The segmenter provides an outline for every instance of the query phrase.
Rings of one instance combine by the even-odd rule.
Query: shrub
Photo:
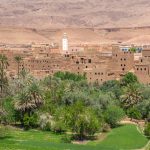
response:
[[[0,121],[7,124],[13,123],[15,120],[15,111],[13,105],[13,99],[10,97],[6,97],[3,101],[3,111],[4,109],[3,115],[0,116]]]
[[[62,143],[71,143],[71,136],[66,134],[64,135],[63,135],[61,139]]]
[[[83,74],[83,77],[82,75],[78,75],[73,73],[67,72],[56,72],[54,75],[54,77],[60,78],[62,80],[68,80],[79,81],[86,80],[86,78]]]
[[[111,130],[110,125],[106,123],[105,125],[104,123],[103,130],[101,131],[105,132],[109,132]]]
[[[27,129],[37,127],[37,115],[35,114],[31,115],[33,116],[28,116],[28,114],[25,114],[23,119],[23,123],[25,130],[29,130]]]
[[[7,135],[8,129],[6,127],[0,126],[0,139],[5,137]]]
[[[40,115],[39,119],[39,123],[40,127],[43,131],[51,131],[51,128],[54,123],[53,118],[50,114],[47,113],[45,114]]]
[[[150,136],[150,123],[147,123],[145,127],[144,132],[146,136]]]
[[[65,127],[63,122],[61,120],[59,121],[55,121],[53,125],[52,124],[51,129],[53,132],[61,134],[62,133],[65,131]]]
[[[139,83],[138,82],[137,76],[130,72],[126,74],[121,80],[121,85],[126,86],[129,84]]]
[[[107,81],[103,83],[100,87],[100,88],[102,91],[107,93],[108,91],[113,93],[116,98],[119,99],[119,97],[120,97],[122,93],[122,88],[121,90],[119,81],[113,80],[109,80],[111,81]]]
[[[101,126],[101,122],[99,118],[97,116],[95,112],[95,111],[90,108],[85,107],[81,102],[77,102],[77,103],[71,106],[69,112],[70,114],[68,118],[69,126],[73,133],[76,133],[77,136],[76,137],[81,140],[82,140],[87,137],[89,136],[93,136],[94,134],[100,130]]]
[[[23,120],[23,122],[25,130],[28,130],[30,127],[30,119],[28,115],[26,114],[25,113]]]
[[[118,124],[120,120],[121,122],[121,120],[125,115],[124,111],[122,111],[124,110],[117,106],[109,106],[105,113],[105,119],[108,124],[112,127],[116,127]]]
[[[142,117],[141,113],[140,112],[137,108],[130,108],[127,112],[128,116],[132,119],[136,119],[140,120]]]
[[[38,116],[35,112],[31,117],[30,115],[30,121],[29,124],[30,122],[30,127],[35,128],[38,126]]]

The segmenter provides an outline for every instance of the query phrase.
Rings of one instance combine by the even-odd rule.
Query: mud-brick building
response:
[[[117,77],[118,76],[125,74],[131,70],[133,69],[134,65],[134,53],[130,52],[126,52],[120,51],[121,50],[117,47],[113,47],[112,54],[112,58],[110,62],[109,61],[110,65],[109,63],[110,70],[114,70],[113,71]]]
[[[137,76],[140,82],[146,84],[150,85],[150,48],[145,48],[147,49],[143,49],[142,53],[142,57],[140,59],[138,63],[135,63],[135,69],[134,67],[135,73]]]

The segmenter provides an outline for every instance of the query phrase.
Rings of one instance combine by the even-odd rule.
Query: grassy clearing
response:
[[[105,137],[103,141],[92,141],[90,142],[86,145],[78,145],[61,143],[61,137],[64,135],[58,135],[48,132],[37,131],[35,130],[25,131],[10,129],[10,131],[6,137],[2,139],[0,139],[0,150],[124,150],[135,149],[139,149],[143,147],[147,144],[148,140],[142,135],[138,132],[136,126],[134,125],[124,125],[112,130],[109,134],[108,132],[106,139]]]

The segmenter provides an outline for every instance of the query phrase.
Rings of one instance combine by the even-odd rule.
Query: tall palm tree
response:
[[[17,66],[18,78],[19,80],[20,68],[20,64],[22,60],[22,57],[20,56],[15,56],[15,58],[14,58],[17,64]]]
[[[25,112],[30,113],[31,110],[35,108],[36,108],[36,106],[33,100],[31,99],[30,98],[26,90],[23,91],[16,96],[15,102],[15,106],[16,110],[21,111],[19,112],[27,113]]]
[[[52,78],[49,74],[49,76],[45,77],[43,81],[43,85],[47,91],[49,89],[50,90],[52,86]]]
[[[7,68],[9,64],[8,65],[8,60],[6,56],[2,54],[0,54],[0,89],[2,96],[3,94],[4,87],[6,87],[8,82],[7,79],[6,72],[5,71]]]
[[[24,68],[20,71],[20,75],[21,79],[25,80],[28,76],[29,75],[26,69]]]
[[[39,83],[38,83],[34,81],[29,87],[28,90],[28,94],[30,98],[31,100],[32,98],[32,100],[36,106],[37,108],[41,106],[44,102],[43,100],[42,91],[40,86]]]
[[[127,109],[132,107],[139,102],[141,101],[139,100],[142,100],[141,92],[140,88],[138,84],[129,84],[125,90],[124,96],[123,94],[121,97],[121,101],[125,109],[126,108]]]
[[[21,90],[21,92],[16,96],[15,101],[15,109],[21,112],[24,117],[25,112],[26,114],[27,112],[30,117],[31,112],[36,109],[40,107],[43,103],[43,99],[41,90],[39,84],[38,84],[34,81],[28,85],[24,86],[23,90]]]

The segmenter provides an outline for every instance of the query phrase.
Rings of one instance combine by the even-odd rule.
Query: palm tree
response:
[[[9,64],[8,65],[8,60],[6,56],[2,54],[0,54],[0,90],[2,95],[3,95],[3,91],[4,87],[6,87],[8,84],[8,82],[5,70],[6,70]]]
[[[142,98],[140,88],[138,84],[129,84],[125,90],[125,94],[121,96],[121,101],[125,109],[126,108],[127,109],[132,107],[139,102],[141,102],[139,101],[143,99]]]
[[[18,78],[19,80],[20,68],[20,64],[22,60],[22,57],[20,56],[15,56],[15,58],[14,58],[17,64],[17,69],[18,67],[17,71],[18,69]]]
[[[20,72],[21,79],[25,80],[28,76],[28,73],[26,69],[24,67]]]
[[[28,90],[28,94],[30,98],[31,100],[32,98],[32,100],[36,106],[36,108],[40,107],[43,103],[43,100],[42,91],[40,87],[39,83],[34,82],[29,86]]]
[[[52,85],[52,78],[49,74],[49,76],[45,77],[43,81],[43,85],[45,88],[45,90],[51,89]]]
[[[31,99],[30,98],[26,90],[23,91],[16,96],[15,103],[15,109],[23,113],[30,113],[31,110],[36,108],[36,106],[33,100]]]
[[[33,82],[28,85],[24,86],[22,91],[16,96],[15,101],[15,109],[21,112],[22,113],[22,117],[24,117],[24,114],[28,113],[29,117],[30,116],[32,111],[40,107],[43,103],[43,99],[41,90],[39,84],[38,85],[35,81],[31,81]]]

